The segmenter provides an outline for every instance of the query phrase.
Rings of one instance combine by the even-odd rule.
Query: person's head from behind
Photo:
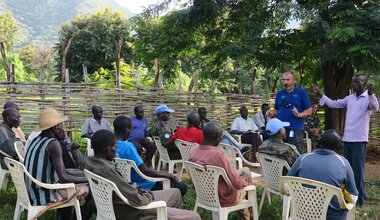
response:
[[[205,107],[201,107],[198,109],[198,113],[201,119],[206,119],[207,115],[207,111]]]
[[[100,106],[96,105],[93,105],[92,108],[92,113],[94,118],[98,120],[100,120],[102,118],[103,114],[103,110]]]
[[[2,113],[3,120],[6,125],[10,128],[14,127],[17,128],[20,124],[20,115],[18,111],[14,108],[6,108]]]
[[[137,119],[141,119],[140,120],[144,118],[144,112],[143,107],[138,105],[139,106],[135,106],[134,109],[134,113]]]
[[[116,150],[116,139],[114,134],[110,131],[105,129],[102,129],[95,132],[91,139],[91,146],[94,151],[94,154],[98,156],[106,159],[110,161],[112,161],[115,156]]]
[[[261,105],[261,110],[263,115],[265,115],[265,114],[270,108],[269,109],[269,104],[265,103]]]
[[[163,104],[162,104],[158,106],[155,111],[159,119],[163,121],[168,121],[170,117],[170,113],[172,113],[176,111],[170,108],[167,105]]]
[[[293,90],[294,88],[295,83],[295,79],[294,72],[289,70],[285,72],[282,75],[282,82],[285,89],[285,90],[289,92]]]
[[[119,116],[117,117],[116,117],[113,123],[115,132],[115,134],[118,138],[122,138],[124,141],[127,140],[128,137],[130,133],[132,125],[131,121],[128,117],[124,116]]]
[[[322,133],[320,141],[320,148],[325,149],[333,150],[336,151],[341,145],[341,136],[333,129],[328,129]]]
[[[221,127],[214,123],[210,122],[211,123],[207,123],[203,129],[204,141],[204,143],[205,145],[218,146],[222,138],[222,132],[223,132]]]
[[[19,108],[17,104],[13,102],[7,102],[6,104],[5,102],[3,109],[4,107],[4,110],[8,108],[13,108],[17,110],[18,112],[19,110]]]
[[[242,118],[247,119],[248,115],[248,109],[244,106],[243,106],[238,110],[240,110],[240,114]]]
[[[282,122],[282,121],[276,118],[270,119],[266,126],[266,132],[272,140],[273,139],[284,140],[286,137],[286,132],[285,127],[290,125],[290,123],[286,122]]]
[[[187,114],[187,120],[189,127],[201,128],[200,127],[200,118],[198,113],[196,112],[191,112]]]

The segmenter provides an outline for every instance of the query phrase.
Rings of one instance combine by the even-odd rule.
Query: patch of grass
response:
[[[356,219],[360,219],[359,220],[363,219],[379,220],[380,218],[380,196],[379,198],[380,192],[380,180],[376,180],[378,181],[374,181],[366,182],[366,185],[367,199],[362,207],[357,207],[356,210]]]

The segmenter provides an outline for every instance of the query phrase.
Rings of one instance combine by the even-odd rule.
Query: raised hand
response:
[[[373,85],[371,84],[367,84],[367,89],[368,95],[372,95],[373,93]]]

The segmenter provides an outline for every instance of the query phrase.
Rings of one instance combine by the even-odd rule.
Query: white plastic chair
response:
[[[132,160],[117,158],[115,158],[116,168],[121,174],[123,177],[123,178],[132,183],[131,176],[131,172],[133,168],[137,173],[138,175],[147,180],[155,182],[162,182],[163,184],[163,189],[170,189],[170,180],[166,178],[160,177],[151,177],[147,176],[141,172],[134,161]]]
[[[113,204],[113,191],[126,205],[142,210],[153,209],[157,209],[157,220],[167,220],[167,211],[166,202],[162,201],[154,201],[147,205],[143,206],[132,206],[129,202],[127,198],[121,193],[115,183],[91,172],[86,169],[84,171],[85,175],[89,181],[90,186],[91,190],[97,209],[97,220],[116,220]]]
[[[35,184],[39,187],[43,188],[56,190],[61,189],[67,190],[68,198],[70,198],[76,191],[74,183],[58,184],[49,184],[43,183],[35,179],[30,175],[26,169],[23,164],[10,158],[5,158],[5,162],[8,167],[14,184],[17,192],[17,199],[14,216],[14,220],[20,219],[22,209],[28,209],[28,214],[27,219],[32,219],[32,217],[36,216],[39,212],[47,207],[47,205],[36,206],[32,206],[29,199],[27,190],[25,182],[25,178],[29,179]],[[76,219],[81,220],[80,204],[77,198],[73,198],[73,199],[64,204],[60,206],[54,207],[53,209],[63,208],[65,207],[74,206],[76,214]]]
[[[236,169],[241,169],[243,166],[243,164],[247,164],[248,166],[255,167],[260,167],[260,164],[258,163],[253,163],[245,159],[242,155],[240,151],[236,148],[232,146],[227,144],[222,143],[218,145],[218,148],[222,149],[225,155],[229,161],[232,167]],[[252,172],[251,171],[251,175],[252,179],[258,179],[262,178],[262,175],[258,173]],[[237,163],[238,165],[238,166],[236,165]]]
[[[24,163],[24,145],[21,141],[17,141],[14,143],[14,147],[17,154],[20,162],[23,163]]]
[[[228,213],[250,207],[252,207],[253,217],[254,220],[258,220],[258,215],[256,195],[256,186],[250,185],[244,188],[248,195],[248,200],[243,199],[236,205],[228,207],[221,207],[219,199],[218,188],[218,183],[220,178],[223,178],[229,186],[233,187],[233,186],[226,173],[224,169],[219,167],[209,165],[203,166],[197,164],[189,161],[186,161],[185,163],[190,173],[196,192],[196,202],[194,208],[194,212],[199,207],[212,211],[213,219],[219,219],[228,220]]]
[[[85,138],[87,144],[86,151],[86,156],[92,156],[94,155],[94,151],[91,146],[91,139],[87,138]]]
[[[326,218],[327,212],[331,199],[335,196],[337,199],[341,208],[344,209],[348,209],[347,219],[355,219],[355,204],[351,203],[346,203],[342,192],[340,188],[321,182],[304,178],[287,176],[280,177],[280,192],[287,195],[290,195],[291,207],[291,220],[307,220],[311,219],[316,220],[325,220]]]
[[[260,203],[259,210],[260,213],[264,200],[266,195],[270,205],[271,201],[270,193],[276,194],[282,197],[283,202],[282,219],[288,219],[289,213],[290,203],[290,199],[288,196],[281,194],[279,190],[280,178],[282,175],[284,168],[288,170],[291,168],[286,161],[281,159],[276,158],[269,155],[257,152],[256,156],[261,165],[262,169],[262,175],[264,176],[265,184],[264,189]]]
[[[183,164],[181,173],[183,173],[183,171],[185,167],[185,161],[188,161],[189,159],[189,154],[192,149],[193,148],[199,144],[191,142],[190,142],[179,139],[176,139],[175,142],[175,144],[179,150],[181,155]]]
[[[303,132],[305,133],[305,138],[307,149],[307,153],[310,153],[312,150],[312,142],[307,131]]]
[[[9,170],[3,169],[2,169],[0,165],[0,190],[5,190],[7,187],[9,179]],[[11,156],[4,152],[0,150],[0,154],[4,156],[4,158],[7,157],[11,157]]]
[[[159,153],[159,160],[157,168],[158,172],[161,168],[161,165],[168,164],[168,172],[172,174],[173,174],[175,164],[177,164],[176,168],[179,180],[181,180],[182,172],[182,159],[172,160],[170,158],[167,149],[163,147],[161,141],[159,137],[155,136],[154,135],[153,139]]]

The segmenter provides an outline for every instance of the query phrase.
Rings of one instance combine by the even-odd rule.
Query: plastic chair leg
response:
[[[17,200],[14,213],[14,218],[12,219],[17,220],[19,220],[21,215],[22,210],[23,211],[21,206],[19,200]]]
[[[290,209],[290,197],[288,196],[283,195],[282,198],[283,202],[282,213],[282,220],[287,220],[289,219]]]

